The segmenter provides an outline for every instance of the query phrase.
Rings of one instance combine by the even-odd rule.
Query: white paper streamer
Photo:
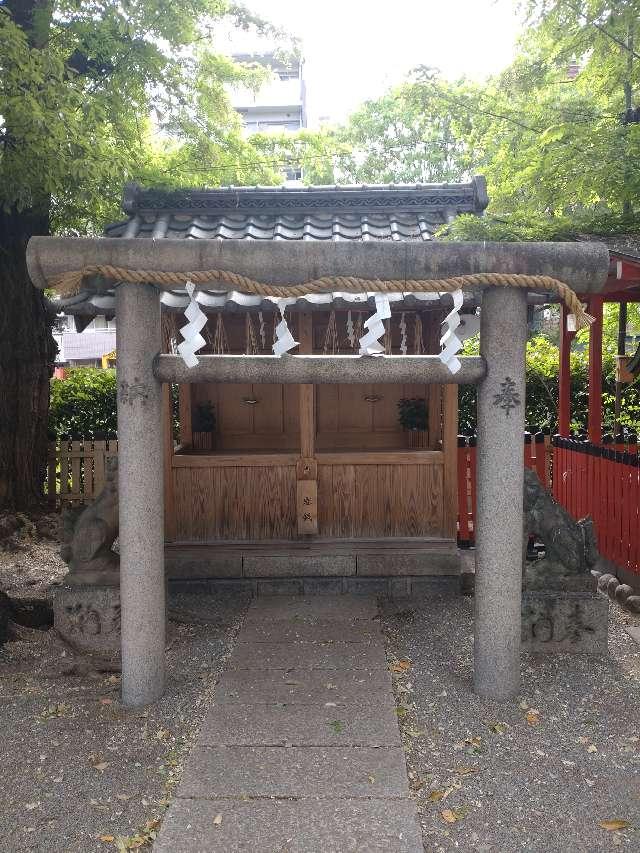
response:
[[[263,312],[259,310],[258,314],[259,324],[259,333],[261,341],[262,348],[264,351],[266,344],[266,333],[264,321]]]
[[[207,322],[207,318],[193,297],[195,286],[191,281],[186,282],[186,288],[190,301],[184,313],[189,323],[179,330],[185,340],[178,345],[177,349],[187,367],[195,367],[199,362],[194,353],[207,344],[204,338],[200,333]]]
[[[385,334],[384,320],[389,319],[391,315],[389,300],[385,294],[375,294],[376,312],[369,318],[365,321],[364,326],[368,330],[364,336],[360,338],[360,355],[379,355],[384,353],[384,347],[379,341]]]
[[[286,299],[278,299],[277,302],[281,316],[281,320],[275,328],[275,340],[272,347],[274,355],[280,356],[286,353],[300,344],[294,339],[290,331],[285,318],[284,312],[287,304],[291,303]]]
[[[454,305],[452,310],[445,318],[442,326],[447,328],[440,340],[440,346],[443,348],[439,355],[440,360],[448,367],[449,371],[453,374],[457,373],[461,368],[461,364],[457,356],[462,346],[462,342],[455,332],[461,322],[459,312],[463,303],[463,294],[461,289],[452,292],[453,301]]]

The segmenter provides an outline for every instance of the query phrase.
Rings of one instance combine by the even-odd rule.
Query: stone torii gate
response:
[[[605,245],[573,243],[416,243],[272,242],[57,238],[35,237],[28,246],[28,269],[36,287],[47,288],[73,271],[93,273],[87,282],[98,294],[118,276],[109,267],[138,271],[139,282],[119,282],[116,292],[117,340],[122,666],[122,702],[129,707],[156,702],[164,690],[166,606],[165,597],[163,503],[162,382],[234,382],[341,383],[381,382],[468,383],[478,384],[478,494],[475,608],[474,685],[477,694],[503,701],[519,692],[520,678],[524,401],[528,290],[522,288],[487,286],[482,293],[480,358],[461,358],[462,368],[453,376],[436,356],[199,356],[199,365],[189,370],[179,356],[161,355],[160,290],[176,289],[175,280],[145,284],[145,270],[180,274],[185,284],[190,270],[226,270],[274,285],[299,284],[322,277],[353,276],[376,281],[395,281],[398,290],[411,291],[411,280],[425,280],[482,273],[499,273],[554,277],[581,293],[598,293],[606,283],[608,255]],[[238,289],[218,280],[211,288],[220,291]]]

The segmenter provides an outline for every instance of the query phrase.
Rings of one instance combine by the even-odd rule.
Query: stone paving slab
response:
[[[352,745],[378,747],[401,745],[395,708],[389,695],[382,697],[378,696],[378,703],[358,708],[355,704],[332,707],[306,705],[302,708],[296,705],[260,705],[225,704],[212,706],[201,727],[199,743],[209,745],[232,745],[333,746]]]
[[[347,596],[325,597],[262,599],[252,603],[187,765],[177,794],[154,847],[156,853],[197,853],[201,851],[278,851],[284,853],[399,851],[423,853],[415,806],[408,798],[405,755],[402,747],[376,602],[372,598]]]
[[[363,798],[376,797],[399,798],[406,796],[406,760],[401,746],[388,748],[350,747],[317,748],[313,747],[211,747],[197,745],[190,755],[178,796],[182,798],[209,799],[219,797],[340,797]]]
[[[267,618],[262,621],[255,620],[245,628],[242,633],[241,642],[317,642],[336,641],[354,643],[369,643],[373,639],[381,639],[381,632],[378,622],[360,620],[324,619],[313,622],[298,620],[275,620]]]
[[[282,596],[254,599],[247,614],[247,624],[251,624],[252,618],[258,616],[261,622],[264,618],[300,620],[309,619],[315,620],[322,619],[371,619],[378,614],[378,606],[375,598],[368,596],[360,596],[343,595],[339,596],[320,596],[316,597]]]
[[[154,845],[154,853],[271,853],[425,853],[414,805],[407,800],[373,800],[263,800],[245,801],[223,800],[175,800],[165,820],[160,838]],[[214,824],[214,819],[219,815],[222,823]]]
[[[338,705],[361,700],[365,691],[372,705],[378,701],[378,693],[388,698],[391,688],[389,672],[375,668],[334,671],[293,669],[289,671],[226,670],[216,688],[215,695],[216,704],[240,702],[244,703],[322,704],[335,701]]]
[[[383,648],[378,644],[333,643],[326,645],[317,644],[267,643],[243,643],[239,641],[229,663],[229,670],[286,670],[298,668],[336,670],[382,668],[386,668],[386,660]]]

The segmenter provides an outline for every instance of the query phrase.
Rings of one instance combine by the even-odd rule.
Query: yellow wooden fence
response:
[[[74,504],[90,502],[104,487],[106,462],[108,458],[118,455],[118,443],[116,439],[106,440],[80,439],[75,440],[62,439],[48,444],[48,458],[46,488],[49,503],[53,505]]]

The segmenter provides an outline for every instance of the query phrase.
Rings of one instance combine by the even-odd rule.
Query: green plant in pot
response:
[[[428,447],[428,412],[425,398],[416,397],[414,398],[403,398],[398,401],[399,422],[407,434],[408,440],[409,447]]]
[[[193,413],[192,420],[192,441],[193,449],[198,450],[213,450],[214,436],[216,425],[215,411],[211,402],[207,401],[202,403],[197,404]]]

